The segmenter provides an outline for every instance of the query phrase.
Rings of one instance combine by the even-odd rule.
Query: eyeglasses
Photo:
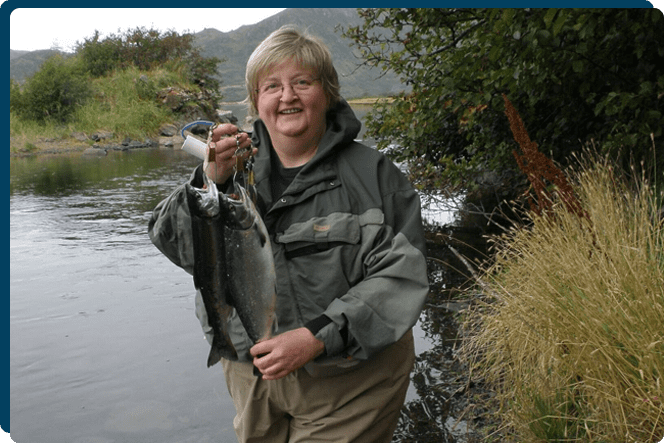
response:
[[[294,92],[305,93],[313,89],[316,82],[320,81],[320,79],[316,79],[309,77],[298,77],[288,83]],[[284,92],[284,86],[282,83],[275,81],[271,81],[261,84],[255,91],[261,95],[275,96]]]

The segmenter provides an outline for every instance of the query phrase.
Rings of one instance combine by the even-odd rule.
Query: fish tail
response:
[[[219,362],[222,357],[222,354],[218,346],[215,346],[216,339],[213,339],[213,343],[209,354],[207,362],[207,366],[208,368]]]
[[[212,366],[221,360],[221,358],[224,358],[235,361],[239,359],[236,350],[232,346],[229,340],[227,343],[222,340],[217,338],[217,334],[213,338],[211,349],[208,357],[207,366],[208,368]]]

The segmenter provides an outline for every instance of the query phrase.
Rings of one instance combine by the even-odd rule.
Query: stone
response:
[[[172,124],[165,124],[161,126],[160,131],[160,135],[168,137],[172,137],[178,133],[178,130],[176,126]]]
[[[235,125],[238,123],[238,119],[235,116],[232,111],[216,110],[216,117],[219,123],[230,123]]]
[[[112,132],[108,131],[98,131],[90,136],[91,139],[95,141],[103,140],[113,138],[114,134]]]
[[[90,156],[106,156],[108,152],[104,149],[96,147],[90,147],[83,151],[83,155]]]
[[[78,141],[83,142],[87,141],[88,139],[87,135],[85,133],[81,132],[75,132],[71,134],[72,137]]]

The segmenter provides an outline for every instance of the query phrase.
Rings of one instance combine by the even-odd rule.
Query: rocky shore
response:
[[[110,151],[125,151],[144,148],[180,148],[184,140],[180,133],[180,127],[189,122],[179,122],[175,124],[165,124],[160,127],[157,137],[149,137],[138,140],[127,137],[119,142],[113,132],[101,130],[88,134],[81,132],[73,132],[68,139],[44,138],[29,142],[30,148],[14,146],[10,138],[10,157],[20,157],[43,154],[55,154],[75,152],[79,152],[87,156],[105,156]],[[238,120],[231,111],[225,111],[217,110],[217,122],[238,124]],[[200,136],[203,134],[195,134]]]

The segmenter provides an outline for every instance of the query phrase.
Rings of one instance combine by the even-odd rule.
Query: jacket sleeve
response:
[[[323,314],[334,322],[324,326],[317,332],[317,337],[325,342],[327,355],[339,355],[362,359],[367,359],[400,339],[417,322],[429,290],[425,250],[425,242],[422,224],[419,196],[402,175],[391,169],[389,173],[383,175],[384,189],[388,190],[382,197],[382,211],[370,210],[361,215],[363,259],[363,279],[341,297],[333,300]],[[395,190],[395,182],[400,184]]]
[[[148,234],[151,241],[167,258],[190,274],[193,274],[194,262],[193,239],[191,229],[191,220],[186,198],[185,184],[181,184],[171,194],[157,205],[151,215],[148,225]],[[192,184],[196,181],[198,169],[192,174],[190,181]]]

